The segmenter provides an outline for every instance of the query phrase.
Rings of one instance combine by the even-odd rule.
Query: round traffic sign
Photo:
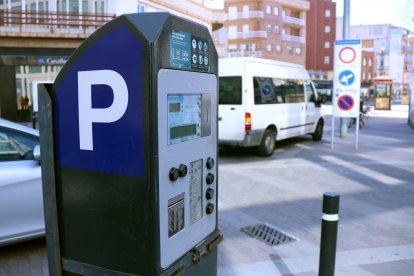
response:
[[[356,57],[356,51],[351,47],[345,47],[341,49],[339,53],[339,58],[341,62],[348,64],[354,61]]]
[[[339,74],[338,79],[341,84],[345,86],[348,86],[354,83],[355,78],[355,74],[352,71],[348,70],[344,70]]]
[[[352,96],[348,94],[347,94],[340,96],[337,101],[337,105],[339,109],[343,111],[347,111],[351,110],[354,106],[354,100]]]
[[[268,95],[271,93],[271,88],[269,84],[264,84],[266,85],[263,85],[262,89],[262,93],[267,96]]]

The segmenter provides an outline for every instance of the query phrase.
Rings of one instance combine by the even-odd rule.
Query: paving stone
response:
[[[346,139],[341,139],[335,133],[335,146],[331,149],[330,132],[331,119],[328,115],[323,140],[317,144],[307,135],[278,142],[275,154],[268,158],[258,158],[252,150],[220,150],[219,169],[219,228],[224,235],[224,241],[219,245],[218,275],[291,275],[310,276],[318,273],[322,200],[323,192],[335,191],[341,194],[339,216],[336,266],[335,275],[380,275],[412,275],[414,268],[414,130],[407,126],[405,117],[401,117],[401,111],[394,117],[395,111],[382,111],[371,117],[359,134],[359,148],[355,149],[355,130],[351,128]],[[48,276],[45,238],[12,245],[0,247],[0,275],[11,276],[19,275]],[[285,232],[298,238],[296,242],[272,247],[239,231],[243,227],[259,223],[268,223]]]

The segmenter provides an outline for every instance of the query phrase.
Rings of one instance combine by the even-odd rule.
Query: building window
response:
[[[237,38],[237,25],[232,25],[234,26],[229,26],[229,30],[228,37],[229,39],[233,39]]]
[[[330,57],[329,56],[325,56],[324,59],[324,63],[325,65],[329,65],[330,63]]]
[[[369,58],[368,62],[368,66],[371,67],[372,65],[372,58]]]
[[[267,32],[271,32],[272,30],[272,26],[268,24],[267,27]]]
[[[138,5],[138,13],[144,13],[145,11],[145,6],[141,5]]]
[[[329,49],[330,47],[330,42],[325,42],[324,45],[325,49]]]
[[[325,10],[325,16],[326,18],[330,18],[331,16],[331,11],[329,10]]]
[[[292,54],[293,53],[292,48],[291,46],[286,46],[286,53],[288,54]]]
[[[301,55],[302,53],[302,49],[300,47],[296,47],[295,50],[296,55]]]
[[[237,8],[236,6],[232,6],[228,8],[228,19],[237,19]]]
[[[246,44],[240,44],[240,50],[241,50],[245,51],[246,49]]]
[[[30,74],[37,73],[41,73],[42,71],[42,67],[40,66],[29,66],[29,72]]]
[[[364,57],[363,60],[363,66],[366,66],[366,57]]]
[[[243,13],[248,13],[249,11],[249,5],[243,5]]]
[[[267,44],[267,51],[270,52],[272,51],[272,45],[271,44]]]
[[[228,47],[229,50],[237,50],[237,45],[233,44],[230,44]]]
[[[248,49],[246,50],[253,52],[256,50],[256,45],[253,43],[249,44],[248,45]]]
[[[279,15],[279,11],[278,7],[274,7],[274,15],[277,16]]]
[[[276,45],[275,50],[277,53],[281,53],[282,52],[282,48],[281,45]]]
[[[330,26],[325,26],[325,33],[330,33]]]
[[[271,7],[270,6],[266,6],[266,12],[267,14],[271,14]]]
[[[274,33],[280,34],[279,33],[280,31],[279,26],[275,26],[274,29]]]
[[[248,33],[249,31],[249,25],[248,24],[244,24],[243,27],[243,33]]]

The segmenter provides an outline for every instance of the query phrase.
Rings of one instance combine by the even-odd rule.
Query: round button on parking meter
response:
[[[178,179],[179,175],[179,170],[177,168],[173,167],[172,167],[169,172],[169,177],[170,181],[176,181]]]
[[[208,188],[206,191],[206,199],[209,200],[213,199],[214,195],[214,190],[212,188]]]
[[[206,183],[208,184],[212,184],[214,181],[214,175],[212,173],[208,173],[206,177]]]
[[[208,157],[206,163],[207,170],[208,169],[212,169],[214,166],[214,159],[210,157]]]
[[[208,203],[206,207],[206,213],[208,214],[212,214],[214,211],[214,205],[212,203]]]
[[[179,177],[185,177],[187,175],[188,169],[186,165],[182,164],[180,164],[178,169],[179,171]]]

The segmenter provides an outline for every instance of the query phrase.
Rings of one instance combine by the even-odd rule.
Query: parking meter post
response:
[[[52,108],[52,104],[49,92],[51,88],[51,84],[38,85],[38,93],[39,111],[38,115],[40,134],[41,165],[42,179],[43,200],[45,221],[46,241],[48,260],[49,274],[58,276],[62,275],[62,270],[60,250],[58,226],[56,196],[55,176],[54,163],[53,148],[54,144],[53,139]]]
[[[46,229],[50,275],[72,274],[81,275],[173,275],[181,273],[188,275],[217,275],[217,246],[222,239],[218,226],[218,148],[217,144],[218,82],[218,57],[213,40],[207,27],[168,13],[138,13],[120,16],[100,28],[83,42],[65,64],[48,92],[42,94],[40,134],[42,142],[42,170],[45,181],[44,190]]]
[[[326,192],[323,196],[323,210],[321,230],[320,258],[319,263],[319,276],[333,276],[335,271],[335,267],[336,249],[337,238],[338,222],[339,218],[338,214],[339,210],[339,201],[340,197],[338,193],[332,192]]]

